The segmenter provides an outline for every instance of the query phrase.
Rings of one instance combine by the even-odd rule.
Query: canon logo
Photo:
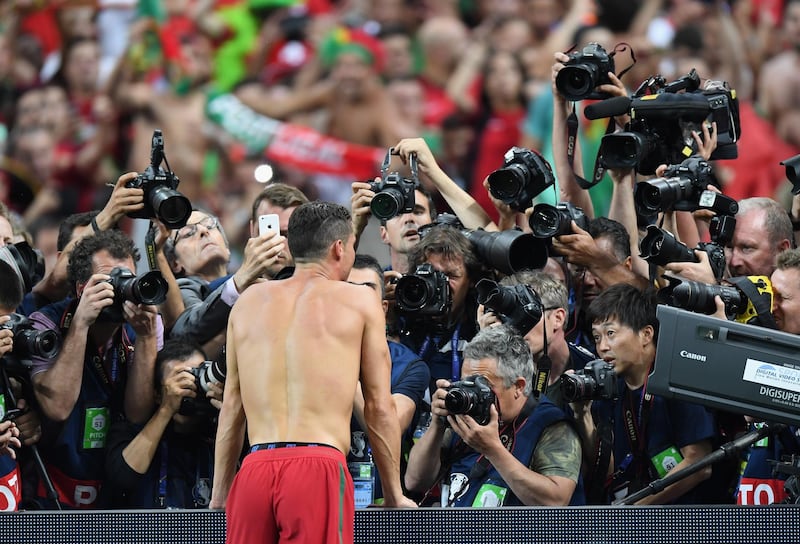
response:
[[[683,350],[679,353],[681,357],[685,358],[699,361],[704,362],[706,361],[706,357],[707,356],[689,352],[685,350]]]

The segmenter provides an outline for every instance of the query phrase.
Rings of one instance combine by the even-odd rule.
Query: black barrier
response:
[[[355,544],[417,544],[424,543],[453,544],[590,543],[605,544],[686,542],[696,544],[797,544],[800,540],[800,509],[796,506],[775,505],[755,507],[715,506],[529,508],[384,510],[376,509],[356,511]],[[135,544],[163,543],[176,544],[224,544],[225,515],[220,511],[141,510],[135,511],[50,512],[0,513],[0,542],[7,544],[90,544],[94,543]]]

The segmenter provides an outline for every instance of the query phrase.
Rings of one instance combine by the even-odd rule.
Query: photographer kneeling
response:
[[[465,348],[460,383],[439,379],[431,402],[433,415],[430,427],[411,450],[405,480],[408,490],[420,492],[430,490],[442,479],[442,504],[450,506],[575,505],[584,503],[582,489],[578,486],[581,461],[581,448],[578,436],[563,411],[544,397],[535,398],[532,394],[534,366],[530,351],[524,339],[506,325],[482,330]],[[439,456],[440,449],[445,449],[445,455]]]

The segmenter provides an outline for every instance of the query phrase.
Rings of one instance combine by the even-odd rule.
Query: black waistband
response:
[[[337,448],[328,444],[320,443],[294,442],[277,442],[273,443],[265,443],[255,444],[251,446],[250,453],[261,450],[268,450],[284,448],[305,447],[325,447],[335,449],[339,451]]]

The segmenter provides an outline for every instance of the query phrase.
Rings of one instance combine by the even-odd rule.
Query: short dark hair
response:
[[[62,252],[67,245],[68,245],[72,238],[73,233],[76,227],[88,226],[91,222],[99,213],[99,211],[90,211],[86,212],[73,214],[69,216],[61,223],[57,240],[57,250]]]
[[[299,206],[290,217],[288,228],[288,239],[289,249],[296,263],[300,264],[304,262],[315,261],[323,258],[331,244],[338,240],[346,242],[353,231],[349,209],[339,204],[322,201],[314,201]]]
[[[619,323],[636,331],[640,331],[648,325],[652,326],[656,336],[658,331],[658,321],[656,317],[657,300],[655,290],[651,288],[641,290],[629,284],[620,283],[610,286],[599,294],[590,304],[587,310],[587,319],[589,323],[601,322],[614,317]]]
[[[385,285],[383,279],[383,270],[379,262],[374,256],[366,254],[357,254],[352,268],[355,269],[372,269],[378,276],[380,280],[379,283],[379,287],[382,300],[385,296]]]
[[[85,237],[78,241],[70,255],[67,269],[68,281],[73,292],[77,284],[87,282],[93,273],[92,264],[92,257],[100,251],[105,250],[115,259],[125,259],[131,256],[136,263],[140,257],[138,250],[133,241],[121,231],[112,229],[112,230],[101,231],[93,235]]]
[[[266,201],[275,206],[285,209],[302,205],[310,201],[305,194],[297,188],[287,184],[275,182],[268,185],[257,195],[253,202],[251,214],[252,221],[256,223],[258,219],[256,214],[261,202]]]
[[[461,231],[451,226],[442,224],[431,227],[424,236],[410,251],[408,255],[409,271],[413,272],[419,265],[424,263],[432,255],[439,255],[446,259],[462,258],[468,275],[471,281],[475,281],[483,274],[483,267],[474,252],[471,243]]]
[[[608,238],[611,243],[614,255],[622,262],[631,256],[630,243],[631,238],[626,228],[620,223],[609,218],[600,216],[590,220],[588,224],[587,232],[591,235],[593,239],[604,238]]]
[[[155,371],[155,379],[154,383],[158,388],[163,382],[163,373],[165,363],[172,361],[185,361],[194,355],[199,353],[205,360],[206,354],[200,345],[184,336],[177,336],[169,339],[165,341],[162,349],[158,351],[156,358]]]
[[[0,258],[0,308],[5,309],[15,309],[21,304],[24,295],[23,290],[22,281],[17,274],[13,267],[8,263]]]

